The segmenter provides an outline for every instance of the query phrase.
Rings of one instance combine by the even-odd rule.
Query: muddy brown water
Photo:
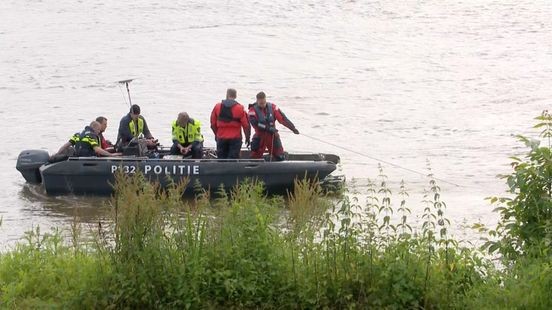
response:
[[[46,197],[41,187],[27,185],[14,167],[20,150],[38,148],[53,152],[73,134],[100,114],[110,119],[106,136],[114,141],[118,122],[128,109],[116,80],[138,78],[131,84],[133,103],[139,103],[153,133],[164,144],[170,144],[170,123],[181,110],[202,122],[207,145],[215,144],[207,122],[213,105],[223,97],[226,87],[236,87],[240,102],[251,103],[257,91],[264,90],[272,102],[278,104],[304,135],[294,135],[284,128],[281,132],[286,150],[335,153],[342,157],[341,171],[350,180],[357,177],[361,194],[367,179],[378,175],[376,158],[423,173],[428,159],[436,176],[446,181],[440,183],[450,216],[459,234],[470,234],[463,224],[479,221],[491,224],[497,219],[484,197],[503,193],[506,187],[495,175],[509,172],[508,157],[523,150],[511,134],[531,134],[532,118],[550,106],[552,66],[552,4],[545,1],[413,1],[402,3],[383,1],[144,1],[25,1],[7,0],[0,2],[0,114],[4,145],[0,153],[0,218],[0,244],[11,244],[32,227],[65,226],[77,213],[83,222],[94,222],[105,216],[104,197]],[[383,164],[395,193],[402,178],[412,193],[409,204],[419,206],[426,179],[417,173]]]

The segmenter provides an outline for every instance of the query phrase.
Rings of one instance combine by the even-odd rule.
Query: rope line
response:
[[[371,156],[365,154],[355,150],[323,140],[303,133],[301,135],[316,141],[333,146],[340,149],[359,155],[363,157],[389,165],[393,167],[408,171],[415,174],[421,175],[425,177],[428,175],[423,172],[417,171],[410,168],[404,167],[394,163],[384,160]],[[434,177],[433,178],[439,181],[445,183],[458,187],[466,187],[440,178]]]
[[[129,104],[126,99],[126,97],[122,87],[120,83],[118,83],[118,86],[120,90],[124,100],[125,104],[126,105],[128,106]]]

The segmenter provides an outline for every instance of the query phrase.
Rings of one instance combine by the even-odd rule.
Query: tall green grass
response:
[[[448,232],[450,226],[440,188],[430,172],[424,197],[421,223],[411,222],[407,185],[403,183],[395,196],[382,170],[377,178],[368,182],[366,202],[361,202],[355,192],[347,192],[336,198],[327,197],[317,183],[297,181],[294,190],[287,198],[266,196],[262,184],[246,182],[228,192],[221,190],[215,199],[208,192],[200,191],[193,202],[181,199],[185,184],[174,184],[164,192],[140,176],[117,175],[115,194],[109,203],[112,212],[110,218],[85,235],[76,220],[70,229],[70,238],[65,238],[60,230],[44,233],[38,228],[27,233],[23,241],[9,251],[0,254],[0,308],[129,309],[263,308],[270,309],[351,308],[404,309],[552,309],[552,262],[550,253],[551,219],[550,214],[552,162],[549,145],[543,147],[525,140],[531,148],[526,158],[515,158],[514,172],[506,178],[514,197],[492,199],[503,203],[498,210],[501,220],[497,228],[491,229],[484,249],[499,254],[497,262],[453,238]],[[545,140],[552,137],[552,116],[544,113],[539,119]]]
[[[383,307],[400,308],[438,308],[464,305],[467,294],[474,285],[482,285],[493,268],[478,256],[477,252],[461,247],[441,236],[438,190],[433,181],[428,195],[427,224],[419,234],[410,233],[408,222],[408,210],[404,199],[395,210],[384,176],[373,187],[367,204],[363,205],[352,195],[344,195],[337,201],[325,197],[318,184],[298,181],[286,203],[281,197],[267,197],[261,184],[247,182],[212,200],[207,191],[200,194],[194,203],[180,199],[185,184],[176,184],[167,191],[162,191],[139,175],[132,177],[119,175],[115,186],[116,194],[110,202],[112,213],[111,220],[97,227],[92,240],[79,237],[79,227],[72,227],[73,237],[65,242],[58,231],[43,234],[38,229],[28,234],[25,242],[0,257],[0,305],[10,308],[42,307],[81,308],[319,308]],[[393,223],[390,216],[395,212],[401,212],[400,223]],[[400,195],[406,197],[404,186]]]
[[[24,243],[19,244],[11,251],[0,255],[0,307],[5,308],[20,309],[49,308],[54,306],[66,308],[77,308],[82,304],[89,308],[97,308],[103,306],[98,299],[105,291],[106,278],[110,273],[110,264],[104,262],[102,256],[91,254],[90,249],[83,245],[72,247],[66,244],[62,239],[59,230],[44,234],[38,228],[26,234]]]

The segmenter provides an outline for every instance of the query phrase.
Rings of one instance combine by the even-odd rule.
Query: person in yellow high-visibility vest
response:
[[[155,147],[157,142],[152,135],[149,129],[145,119],[140,113],[140,108],[137,104],[133,104],[130,109],[129,113],[122,118],[120,122],[118,131],[117,144],[119,147],[123,147],[127,145],[133,138],[137,138],[143,135],[146,140],[148,147]]]
[[[120,156],[122,153],[111,153],[101,148],[99,135],[101,131],[102,125],[96,121],[92,121],[89,126],[86,126],[82,132],[76,133],[61,147],[57,153],[51,156],[50,160],[53,162],[61,161],[66,159],[71,156],[81,157],[102,156]]]
[[[203,146],[203,136],[201,132],[201,123],[197,120],[190,118],[187,112],[180,112],[176,121],[172,121],[172,137],[173,145],[170,150],[171,155],[182,155],[187,156],[191,155],[193,159],[198,159],[202,158]]]

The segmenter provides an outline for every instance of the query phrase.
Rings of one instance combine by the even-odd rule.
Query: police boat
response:
[[[186,193],[192,193],[197,183],[206,189],[216,189],[222,186],[228,189],[247,179],[262,181],[267,191],[271,193],[280,193],[292,189],[296,179],[320,180],[322,183],[327,182],[333,185],[340,181],[329,174],[335,170],[340,158],[335,154],[285,154],[285,161],[270,161],[266,158],[262,159],[249,159],[249,151],[242,150],[241,159],[217,159],[213,149],[205,148],[202,159],[185,158],[181,156],[169,155],[169,149],[161,147],[154,151],[132,150],[123,153],[122,157],[68,157],[53,163],[47,151],[41,150],[25,150],[19,154],[16,167],[28,183],[43,184],[48,195],[71,194],[109,195],[113,193],[116,172],[128,174],[142,173],[148,180],[159,183],[163,189],[172,183],[187,179]]]

